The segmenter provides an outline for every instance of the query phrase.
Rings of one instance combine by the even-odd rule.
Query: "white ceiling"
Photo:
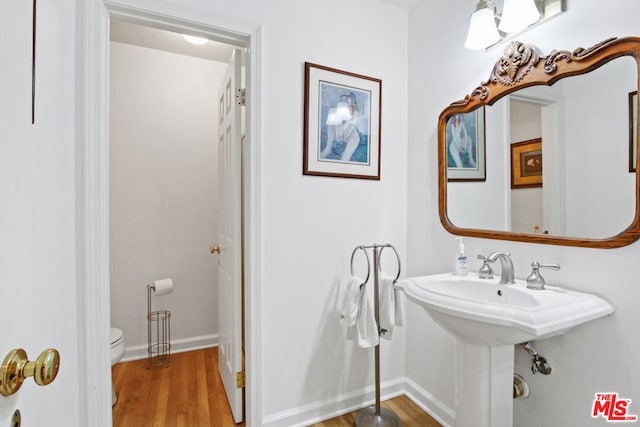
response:
[[[222,62],[228,62],[233,46],[223,43],[210,40],[204,45],[195,45],[188,42],[178,33],[161,29],[145,26],[118,18],[112,18],[110,24],[110,37],[112,41],[130,44],[190,56],[197,57]],[[408,10],[426,0],[381,0],[383,1],[403,8]]]
[[[205,45],[195,45],[186,41],[180,33],[145,26],[119,19],[113,18],[110,23],[110,39],[113,41],[135,45],[179,54],[196,57],[227,63],[234,47],[230,45],[210,40]]]

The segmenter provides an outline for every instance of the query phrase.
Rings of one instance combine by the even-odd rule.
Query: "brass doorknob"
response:
[[[210,249],[211,254],[216,253],[220,254],[220,246],[218,245],[212,245],[211,244]]]
[[[17,392],[26,378],[33,377],[36,384],[44,386],[50,384],[56,377],[59,369],[60,361],[60,357],[58,351],[54,349],[48,349],[42,352],[34,362],[28,361],[26,352],[22,349],[13,349],[5,358],[0,369],[0,393],[4,396],[8,396]]]

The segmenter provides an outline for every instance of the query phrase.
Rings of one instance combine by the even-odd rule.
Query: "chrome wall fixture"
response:
[[[474,11],[471,15],[468,34],[465,44],[466,48],[477,50],[488,48],[502,41],[508,40],[525,31],[536,26],[565,11],[565,0],[504,0],[500,15],[498,14],[496,2],[489,0],[478,0]]]
[[[529,342],[524,342],[519,345],[531,356],[532,360],[531,370],[533,374],[540,373],[544,375],[550,375],[552,371],[552,368],[545,358],[538,353]]]

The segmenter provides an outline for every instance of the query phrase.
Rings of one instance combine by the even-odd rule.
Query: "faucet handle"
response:
[[[482,279],[493,279],[493,270],[489,264],[491,262],[488,257],[485,256],[478,253],[477,258],[483,261],[483,264],[478,273],[478,277]]]
[[[531,273],[526,280],[527,284],[527,288],[537,290],[543,290],[546,282],[539,272],[540,269],[545,269],[558,270],[562,267],[558,264],[541,264],[535,260],[531,265],[532,269]]]
[[[557,271],[560,270],[561,266],[560,265],[556,263],[548,264],[541,264],[537,262],[532,263],[532,268],[533,266],[533,264],[537,264],[538,268],[545,269],[549,269]]]

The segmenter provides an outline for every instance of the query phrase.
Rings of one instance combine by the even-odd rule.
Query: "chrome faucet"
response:
[[[479,254],[478,253],[477,258],[483,261],[483,266],[479,269],[478,273],[478,277],[481,279],[493,279],[493,270],[489,264],[490,261],[486,258],[488,257]]]
[[[546,283],[543,277],[539,274],[539,269],[545,269],[560,270],[560,264],[541,264],[535,260],[531,265],[532,269],[532,273],[528,276],[526,280],[527,284],[527,288],[535,290],[541,290],[545,289],[545,285]]]
[[[493,252],[488,256],[487,255],[486,260],[492,263],[499,259],[501,267],[501,277],[499,283],[504,284],[515,284],[515,278],[514,269],[512,261],[508,252]]]

